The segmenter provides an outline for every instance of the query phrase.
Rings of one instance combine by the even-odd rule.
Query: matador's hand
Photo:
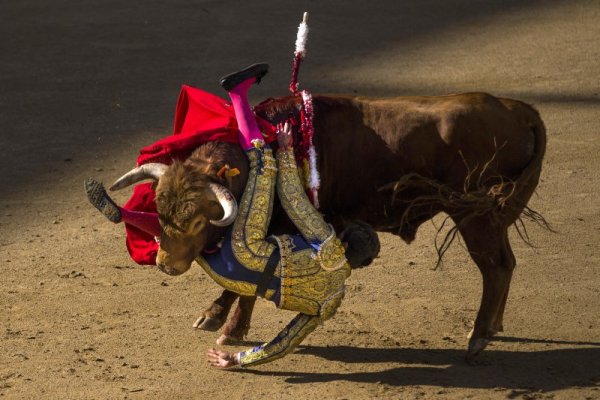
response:
[[[218,368],[224,369],[233,367],[240,364],[238,358],[236,357],[236,353],[230,353],[212,348],[207,351],[207,359],[210,366]]]
[[[281,149],[286,149],[293,146],[293,140],[291,132],[291,126],[287,121],[283,127],[279,126],[277,131],[278,143]]]

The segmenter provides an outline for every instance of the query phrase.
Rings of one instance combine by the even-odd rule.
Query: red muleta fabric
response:
[[[238,130],[233,107],[223,99],[219,97],[191,86],[183,85],[178,99],[176,108],[173,134],[141,149],[137,162],[137,166],[152,162],[171,164],[174,159],[184,160],[199,146],[207,142],[216,140],[233,143],[238,143]],[[158,245],[153,236],[126,223],[126,245],[132,259],[137,263],[143,265],[155,265]],[[150,182],[135,186],[131,197],[123,207],[137,211],[156,212],[155,193]],[[265,140],[268,144],[276,139],[275,128],[263,119],[257,118],[259,125],[266,136]]]

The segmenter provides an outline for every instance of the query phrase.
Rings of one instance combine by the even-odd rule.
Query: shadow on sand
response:
[[[370,370],[378,363],[397,364],[391,368],[365,372],[295,372],[247,370],[247,372],[259,375],[271,375],[285,377],[287,383],[315,383],[337,381],[345,381],[365,383],[380,383],[392,386],[423,385],[453,388],[491,389],[498,388],[513,389],[517,395],[540,391],[546,392],[574,387],[597,387],[600,391],[600,343],[575,342],[510,338],[505,337],[498,340],[530,343],[582,345],[586,347],[562,349],[530,351],[510,351],[489,349],[480,356],[474,365],[467,364],[464,360],[465,351],[454,349],[367,348],[359,348],[344,346],[321,347],[313,346],[302,347],[296,354],[311,355],[330,361],[335,361],[350,364],[371,364]]]
[[[75,171],[93,171],[103,160],[135,160],[138,148],[170,133],[173,106],[181,83],[188,83],[225,96],[217,84],[219,77],[231,69],[268,58],[274,72],[264,84],[265,90],[255,94],[263,97],[265,92],[286,94],[292,45],[299,17],[308,5],[303,1],[284,7],[272,0],[261,2],[238,2],[234,7],[226,2],[212,2],[202,7],[192,3],[176,7],[160,1],[150,1],[142,9],[135,4],[124,3],[115,8],[111,2],[84,0],[76,3],[64,0],[48,3],[36,0],[31,2],[5,2],[0,13],[6,17],[0,32],[15,39],[4,43],[11,62],[0,63],[0,105],[4,106],[0,118],[0,145],[6,153],[0,160],[0,171],[12,171],[0,175],[0,197],[6,200],[13,196],[14,188],[33,186],[55,178],[57,174],[64,175],[80,187],[81,176],[71,178]],[[501,1],[427,0],[415,3],[384,0],[377,3],[335,1],[310,3],[312,38],[311,53],[313,79],[306,79],[318,87],[320,71],[329,71],[358,59],[368,59],[370,54],[443,37],[448,33],[478,21],[491,21],[494,17],[508,13],[525,12],[559,3],[564,0]],[[327,91],[346,92],[349,84],[334,80],[326,85]],[[361,94],[386,95],[388,88],[369,86],[361,89]],[[403,88],[394,87],[390,94],[404,93]],[[29,160],[15,168],[15,160]],[[415,87],[413,93],[427,93]],[[428,93],[438,93],[435,86]],[[75,161],[64,165],[63,160]]]

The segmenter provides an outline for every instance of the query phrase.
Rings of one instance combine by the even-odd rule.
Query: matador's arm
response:
[[[271,341],[260,346],[233,355],[235,362],[233,365],[240,365],[244,367],[252,366],[270,362],[282,357],[291,352],[305,339],[307,335],[314,331],[319,325],[333,316],[341,303],[344,296],[344,291],[342,286],[335,292],[331,293],[328,299],[323,303],[319,315],[311,315],[300,313]]]
[[[282,206],[287,214],[303,236],[309,243],[318,244],[322,243],[333,233],[331,227],[327,224],[319,213],[314,207],[308,198],[299,177],[292,147],[281,147],[277,152],[277,157],[279,172],[277,176],[277,190]]]
[[[344,293],[343,288],[332,294],[328,300],[322,306],[320,315],[315,316],[299,313],[274,339],[269,342],[251,349],[234,354],[232,353],[211,349],[208,352],[208,359],[210,365],[220,368],[229,368],[238,365],[245,367],[253,366],[273,361],[280,358],[293,351],[305,338],[309,334],[316,329],[318,325],[332,317],[341,303]]]
[[[239,359],[239,365],[243,367],[258,365],[270,362],[280,358],[293,351],[304,339],[309,334],[314,331],[322,320],[319,316],[312,316],[300,313],[272,340],[267,343],[239,353],[235,356]]]
[[[294,350],[303,339],[316,328],[321,321],[320,317],[303,314],[300,313],[271,341],[260,346],[244,351],[237,353],[231,353],[224,351],[213,349],[209,349],[207,354],[209,364],[214,367],[221,368],[230,368],[236,366],[246,367],[258,365],[273,361],[282,357]]]

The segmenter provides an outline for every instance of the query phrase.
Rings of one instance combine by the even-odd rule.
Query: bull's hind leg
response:
[[[469,336],[467,359],[471,359],[486,347],[490,339],[497,331],[502,330],[502,319],[511,279],[515,264],[515,259],[510,246],[506,227],[494,227],[486,220],[476,220],[464,225],[458,224],[462,236],[471,256],[480,270],[483,280],[483,290],[480,308],[472,331]]]
[[[509,241],[507,233],[504,236],[505,243],[503,247],[504,257],[508,257],[508,265],[510,265],[510,275],[504,291],[504,295],[499,308],[496,314],[492,327],[495,332],[493,333],[501,332],[504,330],[503,325],[503,318],[506,304],[509,292],[510,283],[512,278],[512,273],[516,264],[516,260]]]

